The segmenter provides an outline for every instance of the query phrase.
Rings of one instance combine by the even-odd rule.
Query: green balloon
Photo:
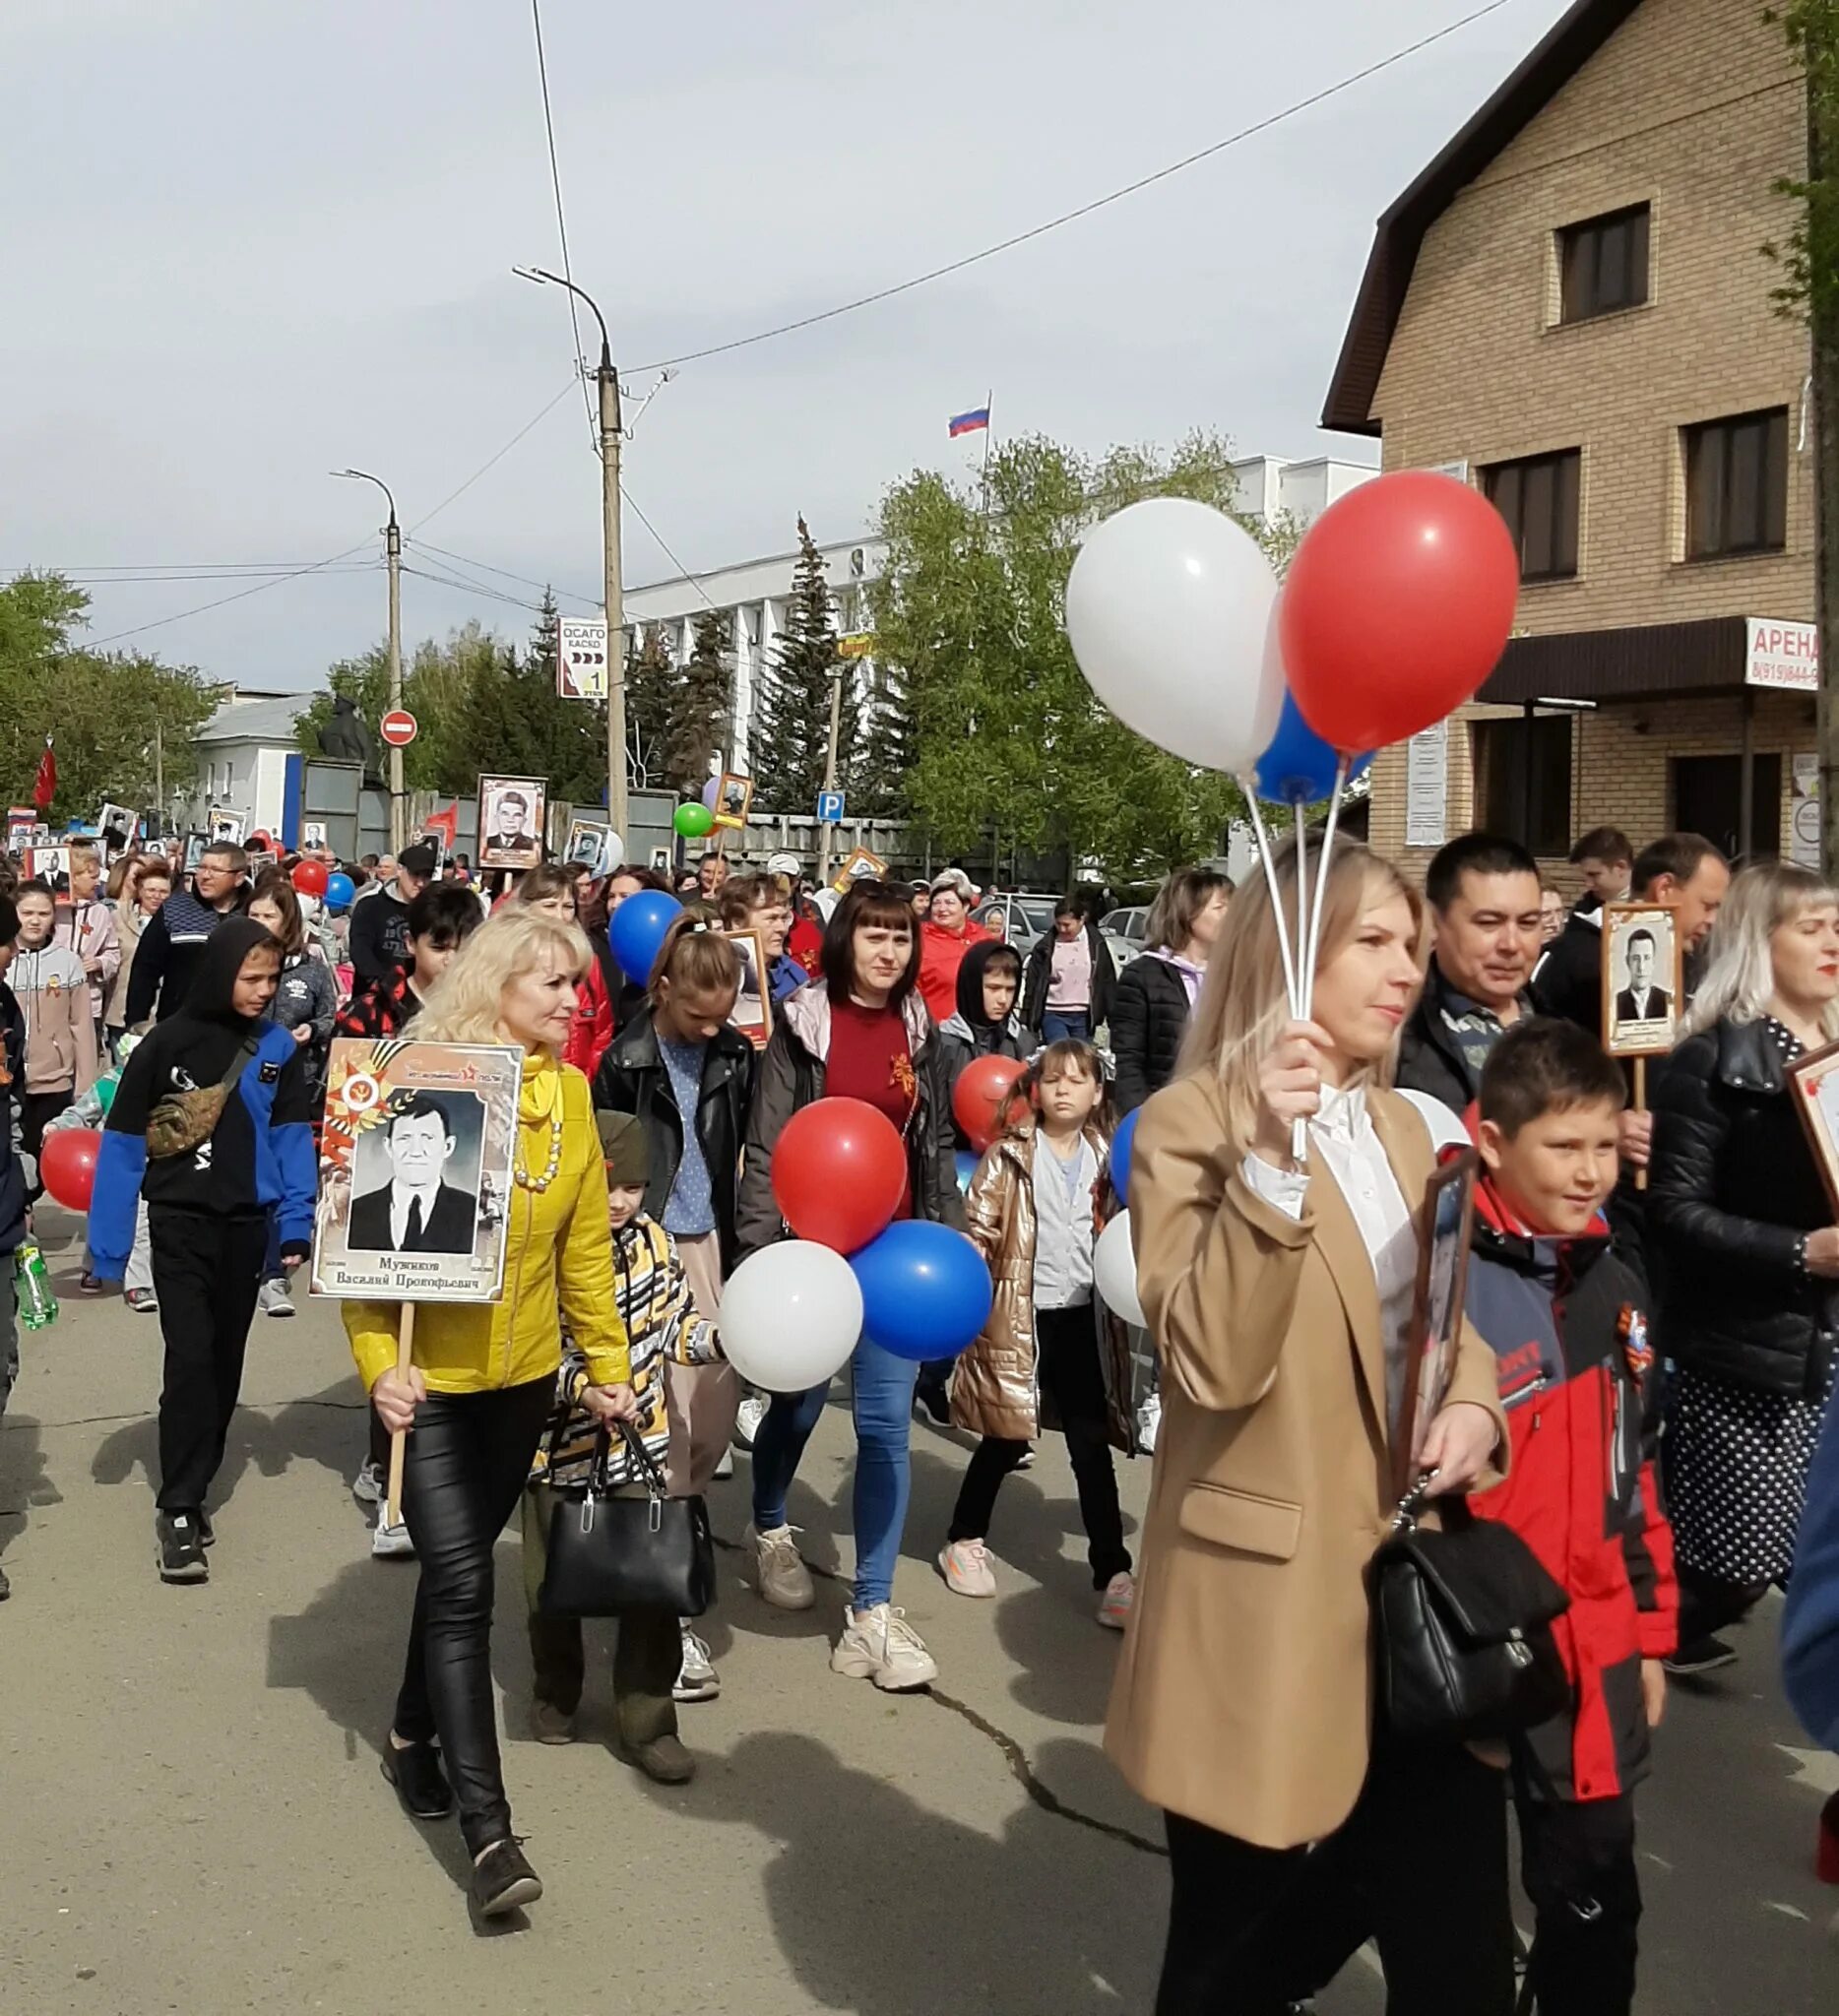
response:
[[[711,809],[699,803],[685,801],[676,808],[673,822],[676,833],[686,839],[696,839],[707,835],[713,828],[715,821]]]

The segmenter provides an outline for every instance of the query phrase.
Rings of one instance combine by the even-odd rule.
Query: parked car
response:
[[[1004,892],[989,898],[974,908],[971,914],[973,920],[993,931],[1025,958],[1039,937],[1051,928],[1054,907],[1059,900],[1057,893]]]
[[[1100,930],[1108,937],[1123,941],[1131,947],[1133,954],[1145,950],[1145,936],[1148,914],[1148,906],[1133,906],[1110,910],[1100,920]]]

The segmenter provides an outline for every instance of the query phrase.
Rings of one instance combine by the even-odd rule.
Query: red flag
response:
[[[51,736],[47,734],[37,770],[33,789],[33,802],[40,813],[48,812],[57,788],[57,767]]]
[[[431,815],[424,821],[423,830],[425,834],[442,838],[449,853],[457,849],[458,807],[456,800],[443,811]]]

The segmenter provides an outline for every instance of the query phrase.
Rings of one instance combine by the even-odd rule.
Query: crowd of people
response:
[[[923,1364],[860,1336],[848,1362],[855,1566],[829,1665],[894,1695],[931,1682],[939,1665],[896,1599],[917,1416],[977,1436],[936,1559],[946,1589],[971,1601],[998,1593],[1000,1486],[1049,1424],[1067,1440],[1100,1624],[1121,1635],[1106,1746],[1133,1788],[1166,1814],[1173,1891],[1160,2016],[1233,2008],[1283,2016],[1375,1939],[1394,2011],[1507,2012],[1516,1995],[1507,1814],[1514,1807],[1536,1925],[1528,1991],[1547,2016],[1631,2008],[1640,1912],[1633,1808],[1668,1685],[1761,1652],[1735,1633],[1772,1585],[1788,1586],[1787,1681],[1808,1729],[1839,1745],[1839,1224],[1793,1099],[1791,1067],[1839,1036],[1839,890],[1789,864],[1731,865],[1700,836],[1670,833],[1641,848],[1601,827],[1572,850],[1582,895],[1568,907],[1519,844],[1479,832],[1450,841],[1416,881],[1352,841],[1327,859],[1308,1019],[1292,1014],[1281,920],[1299,914],[1298,857],[1285,849],[1243,890],[1204,865],[1169,874],[1121,970],[1078,892],[1025,949],[973,919],[979,892],[959,866],[910,886],[867,877],[819,903],[787,855],[746,870],[716,850],[678,877],[545,864],[489,891],[419,844],[372,863],[343,916],[295,889],[294,863],[214,844],[186,878],[162,854],[73,850],[68,885],[0,889],[0,1019],[15,1124],[0,1147],[0,1253],[26,1235],[47,1130],[103,1121],[82,1284],[162,1323],[156,1557],[169,1583],[207,1579],[211,1502],[254,1317],[286,1318],[314,1221],[313,1126],[334,1036],[513,1044],[524,1055],[503,1299],[421,1306],[406,1362],[398,1303],[341,1305],[371,1414],[352,1491],[374,1514],[370,1549],[418,1563],[404,1672],[380,1751],[383,1775],[417,1821],[458,1814],[482,1914],[528,1906],[542,1888],[512,1828],[491,1690],[493,1544],[521,1513],[538,1739],[569,1742],[588,1676],[579,1626],[541,1604],[556,1504],[585,1486],[699,1499],[748,1452],[746,1574],[759,1601],[795,1611],[816,1603],[791,1495],[832,1384],[755,1393],[722,1354],[724,1284],[789,1231],[772,1181],[777,1143],[807,1107],[844,1097],[885,1115],[906,1153],[899,1212],[964,1231],[991,1272],[989,1318],[964,1353]],[[1382,1676],[1369,1568],[1393,1527],[1402,1474],[1428,1528],[1511,1533],[1565,1602],[1550,1631],[1561,1693],[1497,1740],[1398,1726]],[[657,1606],[622,1615],[611,1680],[618,1755],[664,1784],[694,1773],[677,1713],[722,1687],[693,1620]],[[1604,906],[1631,897],[1669,909],[1684,960],[1680,1041],[1636,1079],[1603,1050]],[[1438,1167],[1471,1147],[1479,1159],[1466,1300],[1434,1394],[1413,1398],[1422,1198]],[[1132,1554],[1112,1457],[1143,1448],[1135,1365],[1159,1388],[1149,1509]],[[648,972],[622,971],[608,931],[622,904],[649,890],[680,902]],[[953,1096],[965,1071],[993,1056],[1015,1069],[991,1138],[967,1135]],[[1099,1234],[1127,1209],[1141,1312],[1107,1309],[1094,1265]],[[746,986],[771,994],[770,1037],[757,1047],[738,1012]],[[1839,1798],[1821,1816],[1820,1871],[1839,1882]],[[396,1437],[406,1437],[400,1520],[387,1513]],[[1424,1911],[1425,1844],[1434,1844],[1440,1908]],[[7,1296],[6,1385],[18,1361]]]

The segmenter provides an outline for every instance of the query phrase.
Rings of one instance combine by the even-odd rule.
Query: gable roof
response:
[[[1382,427],[1371,416],[1372,403],[1424,237],[1463,189],[1483,172],[1634,12],[1641,0],[1577,0],[1517,68],[1381,217],[1321,416],[1324,428],[1377,437]]]
[[[193,737],[200,743],[251,741],[291,746],[295,739],[295,723],[308,709],[314,695],[305,693],[246,698],[226,703]]]

